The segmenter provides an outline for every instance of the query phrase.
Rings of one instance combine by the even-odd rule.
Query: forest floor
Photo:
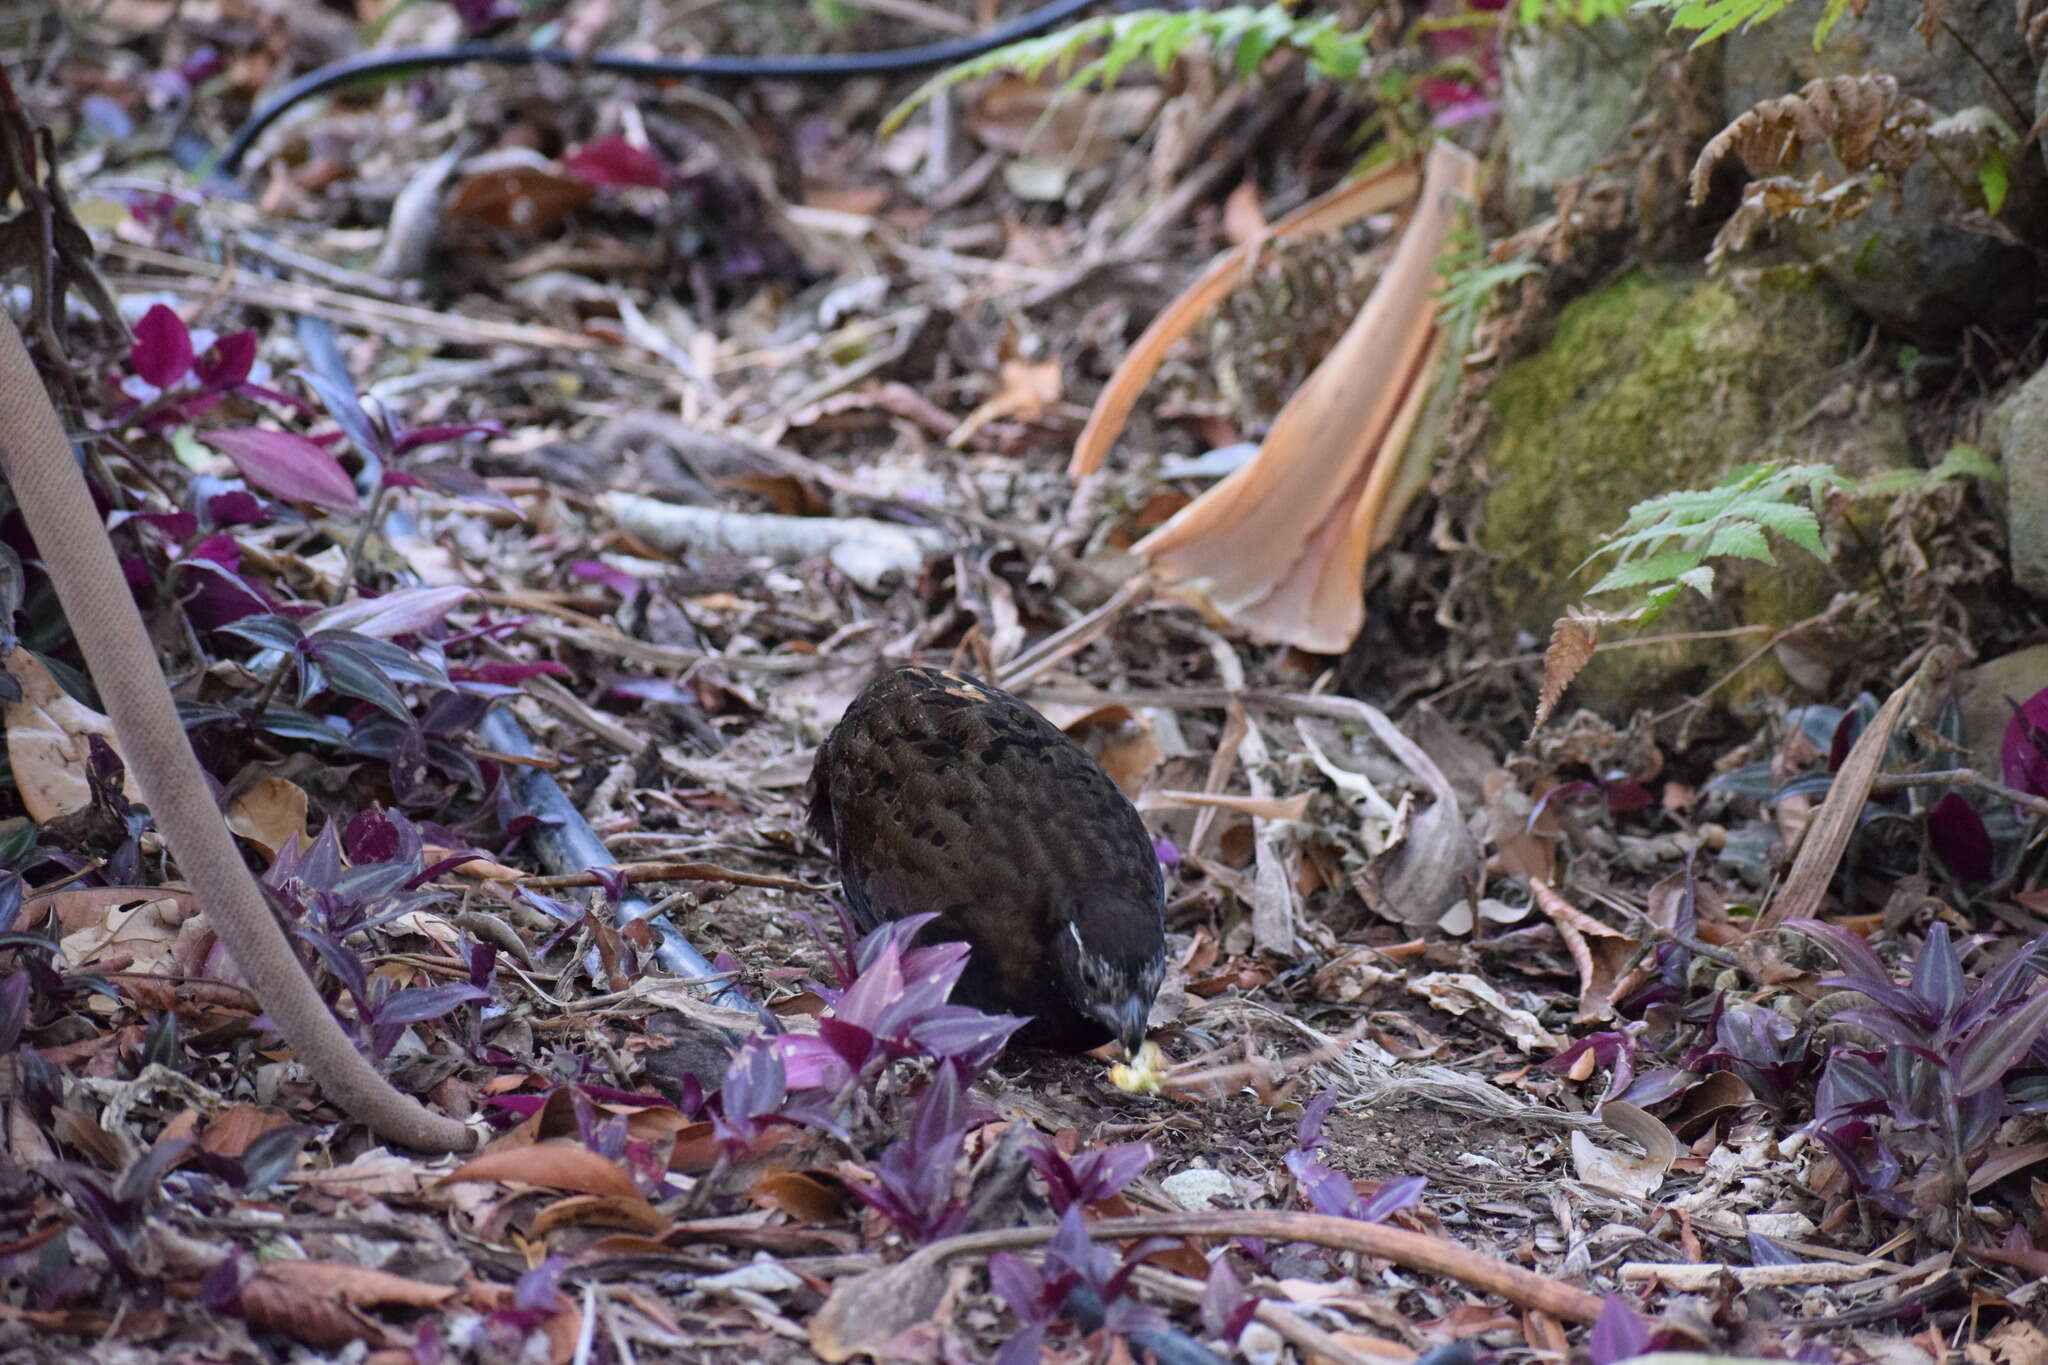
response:
[[[1696,728],[1566,710],[1531,741],[1542,662],[1444,603],[1484,567],[1433,536],[1427,495],[1369,567],[1368,624],[1341,659],[1268,645],[1142,581],[1131,546],[1201,494],[1271,419],[1371,293],[1397,221],[1379,214],[1323,242],[1274,247],[1149,385],[1106,471],[1076,484],[1067,458],[1130,340],[1219,252],[1343,178],[1362,106],[1296,79],[1248,94],[1210,71],[1075,96],[1049,116],[1042,86],[985,81],[886,140],[876,128],[916,78],[653,87],[603,75],[465,67],[304,108],[256,147],[235,194],[199,192],[163,153],[178,130],[220,143],[274,73],[311,67],[355,19],[329,7],[120,0],[3,22],[30,39],[0,54],[29,118],[57,129],[56,170],[137,339],[132,350],[78,323],[75,418],[139,519],[121,533],[184,701],[217,709],[192,733],[255,868],[268,869],[333,1000],[401,1088],[494,1134],[473,1162],[389,1151],[297,1074],[184,893],[80,756],[96,721],[51,597],[30,568],[6,727],[14,781],[0,834],[17,902],[0,915],[0,1107],[0,1360],[588,1361],[1037,1358],[1201,1360],[1581,1359],[1608,1365],[1652,1347],[1803,1360],[2047,1363],[2048,1136],[2034,1111],[2042,1056],[2003,1055],[1960,1138],[1883,1086],[1863,1094],[1829,1054],[1892,1036],[1836,1020],[1835,943],[1751,928],[1808,913],[1873,937],[1939,1021],[2042,927],[2024,877],[1967,897],[1920,833],[1933,791],[1853,787],[1852,742],[1932,733],[1939,706],[1879,709],[1894,685]],[[811,754],[847,701],[885,665],[953,667],[1010,687],[1089,747],[1139,804],[1168,862],[1169,972],[1152,1023],[1169,1068],[1160,1094],[1119,1090],[1104,1057],[1002,1056],[977,1072],[966,1108],[943,1108],[930,1050],[874,1061],[824,1121],[773,1122],[803,1087],[738,1106],[731,1048],[761,1021],[662,967],[648,925],[615,913],[626,884],[781,1028],[814,1033],[841,964],[831,862],[803,821]],[[563,20],[712,52],[885,48],[984,25],[990,4],[737,5],[623,0],[567,6]],[[301,617],[370,591],[387,606],[356,628],[429,660],[421,676],[368,649],[281,685],[238,620]],[[669,550],[658,504],[808,519],[838,539],[836,553],[709,541]],[[555,778],[624,875],[549,863],[508,775]],[[1839,879],[1789,878],[1808,822],[1853,819],[1866,798],[1886,809]],[[312,507],[321,454],[359,470],[368,440],[399,476],[374,506]],[[205,433],[234,427],[317,437],[228,463]],[[384,42],[454,37],[451,6],[404,6]],[[1972,1022],[2024,1020],[2039,978],[2019,969]],[[474,730],[480,696],[520,718],[536,758]],[[423,875],[370,895],[340,872],[385,862]],[[1133,1219],[1098,1261],[1073,1227]],[[255,362],[218,377],[246,328]],[[1039,1242],[973,1239],[1029,1225]]]

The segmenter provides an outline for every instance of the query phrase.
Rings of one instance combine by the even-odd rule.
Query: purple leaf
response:
[[[388,464],[393,451],[390,435],[385,425],[375,420],[361,402],[352,385],[340,384],[311,369],[301,369],[293,372],[319,399],[327,412],[366,459]]]
[[[468,37],[478,37],[517,19],[522,12],[514,0],[449,0],[451,7],[458,13]]]
[[[1380,1188],[1372,1195],[1364,1200],[1353,1216],[1362,1221],[1382,1222],[1396,1213],[1418,1202],[1426,1185],[1426,1178],[1419,1176],[1402,1176],[1382,1182]]]
[[[194,357],[190,333],[178,314],[163,304],[155,304],[139,319],[134,328],[135,342],[130,354],[130,362],[137,375],[159,389],[166,389],[185,377],[192,369]]]
[[[2003,1008],[2021,995],[2025,987],[2033,983],[2033,962],[2048,949],[2048,933],[2043,933],[2024,948],[2014,953],[1975,989],[1953,1020],[1953,1029],[1959,1034],[1975,1026],[1983,1017]]]
[[[780,1055],[788,1086],[794,1090],[823,1089],[837,1093],[853,1082],[855,1069],[846,1057],[822,1036],[790,1033],[776,1037],[770,1044]]]
[[[28,1018],[28,1004],[31,982],[27,970],[21,968],[0,981],[0,1055],[13,1055]]]
[[[386,471],[384,478],[387,483],[403,482],[450,496],[465,498],[483,505],[490,506],[524,519],[524,512],[513,499],[490,486],[483,476],[458,461],[444,460],[413,464],[405,471]]]
[[[1886,1008],[1903,1015],[1919,1016],[1923,1003],[1911,992],[1897,985],[1889,972],[1861,936],[1841,926],[1811,918],[1785,920],[1782,927],[1816,941],[1834,956],[1845,974],[1822,984],[1842,986],[1864,994]]]
[[[1983,819],[1959,793],[1951,791],[1943,795],[1927,812],[1926,819],[1929,841],[1937,855],[1959,882],[1966,886],[1979,885],[1990,880],[1993,873],[1993,846]]]
[[[991,1288],[1024,1323],[1031,1324],[1049,1322],[1056,1315],[1056,1306],[1049,1306],[1044,1300],[1046,1283],[1039,1271],[1021,1258],[1009,1252],[995,1252],[989,1256],[987,1267]]]
[[[1247,1293],[1225,1255],[1218,1255],[1210,1269],[1199,1304],[1199,1312],[1205,1329],[1212,1338],[1234,1344],[1255,1315],[1260,1300]]]
[[[1914,963],[1912,982],[1913,992],[1931,1011],[1936,1019],[1948,1019],[1964,999],[1964,978],[1959,959],[1950,941],[1946,923],[1936,919],[1929,928]]]
[[[1615,1293],[1604,1298],[1602,1310],[1588,1338],[1587,1349],[1592,1365],[1609,1365],[1644,1353],[1649,1346],[1650,1330],[1626,1299]]]
[[[471,588],[456,586],[402,588],[374,597],[361,597],[310,613],[300,624],[307,633],[326,630],[348,630],[357,634],[386,639],[418,633],[441,623],[449,611],[475,594]]]
[[[213,526],[222,528],[239,525],[263,526],[271,520],[270,510],[258,497],[244,489],[235,489],[207,499],[205,504],[206,516]]]
[[[203,441],[228,457],[251,485],[278,498],[336,512],[356,511],[359,505],[354,484],[333,455],[307,438],[285,431],[249,428],[212,430],[200,433]]]
[[[993,1360],[991,1365],[1037,1365],[1043,1357],[1044,1326],[1033,1322],[1007,1339]]]
[[[1072,1204],[1089,1204],[1115,1196],[1155,1160],[1156,1153],[1149,1143],[1123,1144],[1107,1148],[1093,1147],[1082,1150],[1070,1159],[1063,1155],[1051,1138],[1041,1136],[1026,1152],[1030,1162],[1045,1184],[1055,1211],[1062,1213]]]
[[[1312,1152],[1325,1145],[1322,1129],[1328,1113],[1337,1101],[1337,1091],[1327,1090],[1305,1107],[1297,1127],[1297,1148],[1306,1152]]]
[[[490,992],[465,982],[429,987],[410,987],[394,993],[375,1011],[378,1025],[404,1025],[438,1018],[468,1003],[490,1000]]]
[[[1985,1021],[1961,1048],[1954,1069],[1954,1094],[1963,1099],[1999,1084],[2005,1076],[2025,1056],[2048,1025],[2048,988],[2036,992],[2015,1010]]]
[[[572,577],[601,584],[624,598],[632,598],[640,588],[641,580],[622,570],[595,560],[577,560],[567,564],[567,572]]]

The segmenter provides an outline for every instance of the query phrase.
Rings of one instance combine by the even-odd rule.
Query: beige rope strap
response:
[[[49,398],[12,320],[0,311],[0,464],[52,579],[141,794],[206,915],[242,975],[326,1097],[388,1141],[424,1151],[463,1151],[475,1145],[471,1130],[396,1091],[350,1041],[323,1003],[234,844],[180,723],[151,642]]]

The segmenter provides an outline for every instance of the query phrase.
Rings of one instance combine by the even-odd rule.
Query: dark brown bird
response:
[[[864,934],[885,921],[929,911],[939,914],[920,939],[966,941],[971,957],[952,999],[984,1010],[1033,1016],[1017,1041],[1058,1050],[1085,1052],[1115,1038],[1135,1057],[1164,971],[1163,876],[1150,838],[1132,803],[1087,752],[1024,702],[966,674],[903,667],[883,675],[858,696],[817,753],[811,778],[810,827],[835,854],[852,917]]]

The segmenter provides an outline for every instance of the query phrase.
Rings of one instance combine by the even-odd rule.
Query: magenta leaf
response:
[[[252,328],[221,336],[195,363],[195,371],[201,383],[209,387],[225,388],[245,382],[251,373],[257,353],[257,334]]]
[[[1993,852],[1992,841],[1981,816],[1959,793],[1951,791],[1943,795],[1929,810],[1926,817],[1929,840],[1935,852],[1959,882],[1966,886],[1978,885],[1990,881],[1993,873]]]
[[[194,355],[190,333],[178,314],[163,304],[155,304],[139,319],[134,328],[135,342],[130,355],[131,365],[141,378],[160,389],[165,389],[186,376],[192,370]]]
[[[2001,764],[2005,783],[2034,795],[2048,795],[2048,688],[2032,695],[2024,704],[2015,705],[2003,735],[2001,745]]]
[[[666,182],[668,171],[666,165],[652,153],[615,134],[587,142],[562,158],[562,164],[569,173],[592,184],[658,188]]]
[[[281,499],[335,512],[355,511],[359,506],[355,486],[335,457],[307,438],[289,432],[252,428],[215,430],[199,433],[204,442],[228,457],[252,486]]]

